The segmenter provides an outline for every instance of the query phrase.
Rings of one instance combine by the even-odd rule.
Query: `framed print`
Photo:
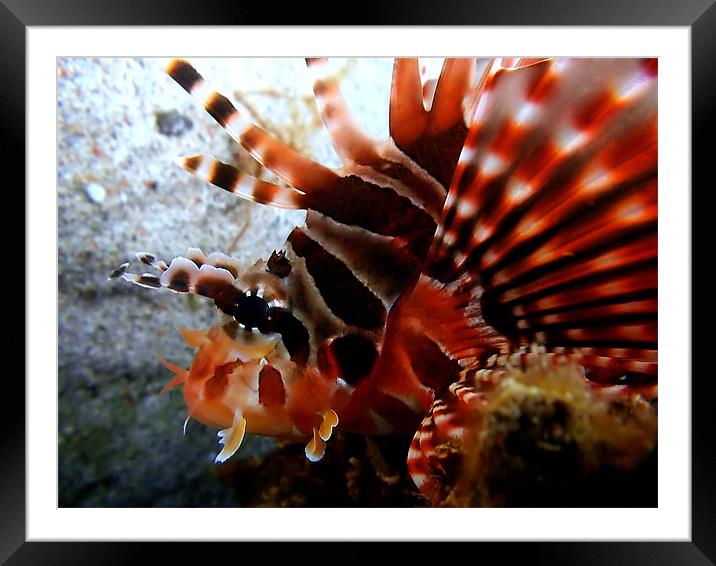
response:
[[[3,437],[2,557],[10,563],[130,562],[150,549],[175,555],[177,541],[352,541],[351,561],[374,554],[376,541],[404,541],[424,559],[431,550],[415,542],[481,542],[477,552],[556,563],[708,563],[713,560],[713,444],[708,437],[710,384],[691,369],[691,183],[704,169],[714,81],[709,57],[716,13],[708,0],[646,6],[635,0],[624,4],[511,4],[500,11],[475,3],[457,3],[448,10],[415,3],[404,13],[395,5],[345,26],[268,22],[253,5],[240,17],[207,3],[166,13],[159,3],[102,7],[94,3],[14,3],[0,5],[6,85],[2,95],[11,164],[25,161],[26,259],[25,387],[8,379],[10,413]]]

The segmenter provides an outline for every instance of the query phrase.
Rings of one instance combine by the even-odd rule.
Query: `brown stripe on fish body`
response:
[[[426,256],[436,228],[436,223],[428,213],[405,196],[400,195],[392,189],[376,185],[354,175],[349,175],[315,189],[306,194],[305,199],[306,208],[316,210],[342,224],[355,225],[380,235],[396,237],[404,241],[407,248],[421,262]]]
[[[341,224],[322,214],[315,211],[307,211],[305,233],[328,252],[344,263],[359,280],[383,301],[389,308],[399,295],[416,280],[420,271],[420,264],[410,252],[396,243],[394,238],[379,235],[357,226]]]
[[[294,254],[304,259],[306,268],[325,303],[332,313],[346,324],[370,330],[382,330],[386,317],[386,310],[384,304],[369,288],[364,285],[342,261],[328,252],[317,242],[311,238],[301,229],[295,229],[290,235],[288,239]]]
[[[434,179],[426,172],[422,170],[398,149],[391,147],[384,150],[381,155],[381,159],[371,164],[373,170],[393,181],[397,181],[404,188],[401,192],[415,201],[434,217],[439,218],[444,204],[447,193],[447,189]],[[361,171],[355,171],[362,177],[370,181],[380,183],[376,175],[365,174]]]
[[[208,274],[203,276],[198,277],[194,285],[195,293],[202,296],[207,297],[213,300],[217,300],[220,296],[225,295],[227,291],[235,288],[223,278],[217,277],[213,274]]]
[[[291,313],[295,319],[306,331],[305,337],[308,341],[310,360],[313,364],[317,364],[318,349],[328,340],[344,334],[347,330],[346,324],[334,314],[326,304],[319,291],[307,268],[305,259],[296,255],[292,250],[290,242],[286,243],[286,254],[292,266],[291,272],[286,278],[286,288],[290,290]],[[295,232],[301,228],[295,228]]]
[[[280,372],[270,365],[266,365],[261,370],[259,374],[259,404],[266,406],[281,406],[285,405],[286,399],[286,392],[284,383]]]
[[[230,362],[216,368],[216,369],[212,377],[205,381],[203,391],[205,399],[212,400],[222,395],[228,386],[228,376],[242,363],[237,361],[238,362]]]

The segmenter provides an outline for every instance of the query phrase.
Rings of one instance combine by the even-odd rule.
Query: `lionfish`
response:
[[[203,155],[180,159],[182,167],[220,188],[257,203],[307,211],[305,225],[293,229],[281,250],[245,269],[232,256],[193,249],[168,263],[146,253],[137,256],[157,273],[130,273],[126,262],[111,275],[139,285],[207,297],[221,313],[221,322],[209,330],[179,330],[196,353],[189,370],[164,362],[175,375],[162,391],[182,385],[189,417],[220,429],[218,463],[235,454],[246,432],[306,441],[305,454],[312,461],[320,460],[335,427],[366,434],[414,433],[407,466],[420,491],[435,499],[451,469],[455,446],[466,446],[467,428],[512,371],[574,369],[587,390],[602,390],[613,398],[655,400],[657,373],[657,59],[446,59],[438,79],[422,82],[417,58],[394,61],[390,99],[388,140],[374,141],[354,122],[324,59],[307,59],[321,116],[343,165],[339,171],[328,168],[291,149],[242,115],[229,99],[208,87],[201,75],[186,61],[173,59],[166,70],[251,156],[285,183],[276,184],[250,176],[231,165]]]

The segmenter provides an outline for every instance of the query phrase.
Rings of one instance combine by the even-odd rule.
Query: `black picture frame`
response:
[[[685,26],[691,28],[692,114],[692,177],[713,185],[713,176],[706,176],[711,151],[707,136],[714,131],[713,104],[716,92],[716,7],[711,0],[528,0],[496,2],[473,0],[434,2],[415,0],[411,2],[392,2],[353,10],[350,25],[431,25]],[[236,3],[230,8],[217,0],[186,1],[152,0],[109,2],[105,0],[1,0],[0,5],[0,66],[4,79],[0,94],[1,121],[7,146],[4,152],[5,164],[24,164],[26,106],[25,101],[26,28],[32,26],[137,25],[196,25],[315,24],[322,20],[333,25],[339,25],[337,8],[349,6],[321,2],[282,4],[280,11],[263,3]],[[517,560],[553,564],[713,564],[716,559],[716,456],[712,418],[713,380],[703,372],[692,381],[692,539],[688,542],[572,542],[479,543],[449,553],[472,552],[474,560],[499,559],[501,563]],[[25,428],[24,385],[20,378],[5,376],[3,394],[5,401],[0,443],[0,561],[9,565],[34,564],[123,564],[143,561],[156,552],[165,563],[192,562],[195,550],[203,561],[233,556],[237,561],[259,551],[272,560],[278,558],[277,549],[286,557],[301,555],[303,548],[288,544],[260,550],[243,542],[241,554],[223,544],[205,543],[198,548],[166,543],[25,542]],[[376,557],[382,549],[369,542],[350,549],[332,549],[326,552],[343,562],[355,563]],[[400,549],[402,560],[447,558],[442,545],[409,544]],[[24,168],[16,167],[20,179],[13,186],[24,186]],[[708,338],[694,335],[692,351]]]

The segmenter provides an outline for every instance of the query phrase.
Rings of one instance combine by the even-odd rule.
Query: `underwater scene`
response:
[[[59,407],[59,507],[657,507],[657,143],[657,60],[625,58],[180,59],[67,57],[57,59]]]

